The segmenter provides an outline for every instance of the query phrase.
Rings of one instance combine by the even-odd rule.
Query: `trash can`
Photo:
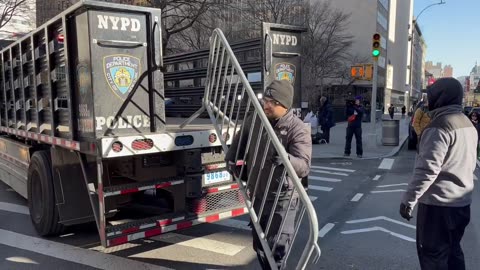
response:
[[[383,119],[382,124],[382,144],[386,146],[398,146],[399,144],[399,120]]]

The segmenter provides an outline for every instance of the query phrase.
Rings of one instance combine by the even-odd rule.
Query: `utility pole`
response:
[[[371,122],[373,127],[375,126],[376,118],[376,110],[377,96],[377,92],[378,72],[378,60],[374,58],[373,65],[373,70],[372,89],[371,108],[370,118],[370,122]],[[375,128],[373,129],[374,133],[375,133]]]
[[[370,115],[370,128],[371,126],[370,134],[375,137],[374,141],[376,144],[376,111],[377,95],[378,73],[378,58],[380,55],[381,39],[381,35],[378,33],[374,33],[372,40],[372,52],[373,68],[372,91]]]

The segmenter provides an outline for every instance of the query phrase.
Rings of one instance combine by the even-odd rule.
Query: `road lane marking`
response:
[[[348,172],[352,173],[356,171],[355,170],[347,169],[338,168],[332,167],[316,166],[312,165],[311,168],[316,169],[321,169],[337,171],[344,172]]]
[[[357,193],[351,200],[351,201],[356,202],[360,200],[363,196],[365,194],[361,193]]]
[[[382,227],[376,226],[372,227],[353,230],[343,231],[340,233],[345,234],[352,234],[369,232],[376,231],[381,231],[389,234],[395,237],[411,242],[416,242],[416,240],[410,237],[397,233],[393,232]]]
[[[380,220],[384,220],[390,222],[410,228],[415,229],[416,229],[416,226],[403,222],[393,219],[383,216],[379,216],[377,217],[368,218],[353,220],[347,221],[346,223],[350,224],[354,224],[359,223],[368,222]]]
[[[371,191],[371,193],[388,193],[401,192],[405,192],[406,190],[401,189],[398,189],[394,190],[389,190],[375,191]]]
[[[21,205],[8,203],[4,202],[0,202],[0,210],[5,211],[16,213],[20,214],[29,215],[29,211],[28,207]]]
[[[318,197],[313,196],[309,196],[309,197],[312,203],[313,202],[316,200],[317,200]]]
[[[327,224],[323,226],[319,232],[319,237],[322,238],[336,225],[332,223],[327,223]]]
[[[343,180],[335,178],[330,178],[314,176],[308,176],[309,181],[310,180],[313,180],[329,182],[340,182]]]
[[[309,185],[308,188],[312,190],[325,191],[329,192],[330,191],[334,189],[330,187],[319,186],[313,185]]]
[[[316,173],[327,174],[334,175],[345,176],[349,176],[349,174],[340,172],[334,172],[322,170],[311,170],[310,172]]]
[[[141,262],[99,252],[68,245],[25,235],[6,230],[0,229],[0,244],[6,245],[11,247],[29,251],[55,258],[83,265],[101,269],[109,269],[128,270],[132,269],[141,270],[165,270],[170,268],[160,266]]]
[[[393,166],[395,160],[393,159],[388,158],[384,158],[378,168],[381,169],[390,170]]]
[[[376,181],[378,181],[381,177],[381,175],[377,175],[371,180]]]
[[[401,184],[397,184],[381,185],[377,186],[377,188],[391,187],[398,186],[408,186],[408,183],[399,183]]]
[[[230,256],[234,256],[244,249],[245,246],[236,245],[203,237],[195,237],[174,233],[170,233],[163,235],[151,238],[151,239],[168,243],[180,246],[188,247],[207,251],[224,255]]]

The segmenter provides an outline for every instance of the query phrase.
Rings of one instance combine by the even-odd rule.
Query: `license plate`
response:
[[[209,185],[212,184],[231,180],[231,175],[225,170],[226,171],[221,171],[209,173],[203,175],[205,185]]]

